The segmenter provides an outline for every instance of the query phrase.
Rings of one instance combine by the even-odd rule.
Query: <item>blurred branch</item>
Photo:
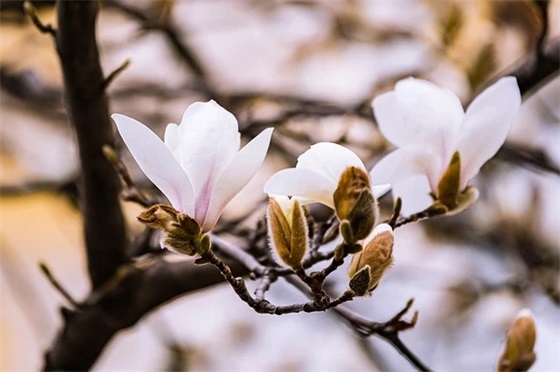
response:
[[[158,20],[142,10],[128,5],[116,0],[105,0],[105,4],[121,11],[131,17],[141,22],[144,28],[150,30],[156,30],[162,33],[168,41],[174,50],[179,56],[189,67],[196,77],[200,85],[201,90],[211,96],[215,96],[209,84],[208,75],[196,52],[191,48],[181,35],[181,32],[171,19]]]
[[[82,174],[82,206],[84,214],[85,236],[89,271],[94,288],[98,287],[115,273],[116,269],[126,261],[125,250],[127,243],[124,221],[118,198],[120,190],[120,183],[111,165],[104,156],[101,149],[103,145],[113,143],[113,128],[109,118],[107,97],[102,89],[105,80],[99,61],[99,54],[95,37],[95,25],[98,8],[97,1],[81,1],[77,2],[59,1],[57,5],[58,23],[59,27],[56,39],[56,44],[64,78],[65,97],[71,122],[77,133]]]
[[[89,370],[113,336],[118,332],[132,326],[143,317],[160,306],[179,296],[223,282],[223,278],[213,267],[195,265],[193,261],[185,261],[170,263],[160,256],[151,256],[120,268],[118,274],[103,287],[91,293],[80,305],[79,310],[74,311],[66,308],[61,309],[65,322],[63,328],[45,355],[44,370]],[[239,263],[227,262],[237,276],[248,273]]]
[[[517,144],[506,142],[497,154],[496,157],[511,163],[520,164],[529,168],[530,169],[539,170],[552,173],[556,175],[560,176],[560,169],[544,151],[544,150],[537,148],[530,148]]]
[[[43,24],[37,15],[35,7],[28,1],[23,2],[23,10],[26,15],[40,32],[44,33],[49,34],[56,39],[56,31],[51,24]]]
[[[51,271],[48,267],[44,262],[40,262],[39,265],[40,268],[43,273],[56,290],[73,306],[76,308],[80,307],[78,303],[62,285],[54,276]]]

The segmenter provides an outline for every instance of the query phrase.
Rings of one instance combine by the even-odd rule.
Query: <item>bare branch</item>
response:
[[[114,142],[112,125],[109,116],[107,97],[100,88],[105,80],[100,66],[95,27],[98,8],[98,1],[61,1],[57,1],[58,31],[56,41],[64,79],[65,96],[69,117],[77,135],[82,174],[82,207],[84,215],[85,238],[88,260],[88,268],[93,286],[97,288],[106,280],[112,277],[118,267],[126,261],[125,250],[127,243],[124,220],[118,199],[120,191],[120,183],[111,165],[102,153],[103,146]]]
[[[102,90],[107,90],[108,86],[130,65],[130,60],[126,59],[123,63],[108,75],[105,79],[102,85]]]
[[[75,308],[79,308],[81,306],[66,289],[62,285],[54,276],[51,271],[48,267],[44,262],[40,262],[39,265],[40,269],[49,281],[62,296]]]
[[[36,8],[28,1],[23,2],[23,9],[25,14],[31,21],[35,26],[41,33],[50,34],[55,40],[57,35],[55,29],[49,24],[44,25],[37,15]]]

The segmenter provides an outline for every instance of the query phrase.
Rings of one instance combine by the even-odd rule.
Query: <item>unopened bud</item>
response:
[[[536,359],[536,355],[533,350],[536,340],[536,329],[533,317],[529,309],[522,309],[511,327],[507,332],[505,344],[499,359],[497,369],[499,372],[522,371],[526,371],[532,366]]]
[[[453,155],[449,165],[440,180],[437,187],[438,191],[437,200],[447,207],[450,211],[457,207],[459,191],[461,168],[461,159],[460,154],[457,150]]]
[[[268,233],[271,245],[281,261],[295,270],[301,268],[301,263],[309,245],[308,236],[308,228],[304,211],[298,200],[292,199],[291,200],[284,196],[270,196],[267,213]]]
[[[394,240],[392,229],[388,224],[379,224],[373,231],[364,242],[364,247],[362,251],[354,255],[351,262],[348,270],[348,274],[352,281],[357,274],[367,267],[369,276],[368,291],[373,290],[377,285],[386,271],[393,262],[393,258],[392,254],[393,250]],[[357,291],[356,294],[360,295]]]
[[[335,208],[338,218],[342,221],[348,221],[352,229],[352,233],[353,241],[347,241],[347,243],[354,243],[355,241],[364,239],[371,231],[374,225],[377,214],[377,208],[376,201],[370,189],[370,179],[368,174],[363,169],[356,167],[349,167],[344,170],[341,176],[333,196]]]
[[[361,269],[352,276],[349,283],[349,288],[358,296],[363,296],[369,292],[370,286],[370,267],[367,265]]]
[[[171,206],[163,204],[157,204],[143,212],[136,218],[141,222],[152,228],[162,229],[164,233],[160,242],[162,247],[166,248],[178,253],[189,255],[193,255],[197,253],[202,253],[205,249],[209,249],[209,238],[201,236],[201,231],[197,222],[192,218],[187,215],[176,210]]]

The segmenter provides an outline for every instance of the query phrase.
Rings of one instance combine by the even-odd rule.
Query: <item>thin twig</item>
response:
[[[130,63],[130,59],[126,59],[123,63],[109,74],[105,79],[102,84],[101,89],[105,92],[109,86],[125,69],[129,67]]]
[[[56,31],[51,24],[44,24],[38,17],[36,8],[28,1],[23,2],[23,8],[24,12],[34,25],[41,33],[50,34],[54,38],[56,38]]]
[[[122,192],[122,197],[124,200],[134,202],[146,208],[148,208],[158,203],[157,199],[148,197],[140,190],[132,179],[128,170],[114,149],[108,145],[104,145],[102,149],[105,156],[112,165],[125,187]]]
[[[39,266],[42,272],[57,291],[75,308],[79,308],[81,306],[78,301],[76,301],[73,297],[62,285],[54,276],[51,271],[48,267],[44,262],[39,262]]]

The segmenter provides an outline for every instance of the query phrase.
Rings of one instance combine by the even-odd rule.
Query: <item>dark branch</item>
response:
[[[89,295],[76,312],[65,308],[61,309],[65,322],[64,327],[46,354],[44,370],[89,370],[112,337],[118,332],[132,326],[143,317],[160,306],[179,296],[223,282],[222,276],[212,267],[195,265],[192,261],[169,263],[160,257],[142,260],[135,264],[122,267],[114,278],[109,281],[108,285]],[[240,264],[228,262],[237,276],[248,273]]]
[[[84,217],[85,235],[89,271],[93,286],[97,288],[115,273],[116,269],[126,261],[125,248],[127,244],[124,221],[119,202],[120,184],[117,176],[102,152],[103,145],[114,143],[112,124],[109,117],[107,97],[101,88],[105,81],[99,61],[99,54],[95,37],[96,32],[95,27],[98,5],[97,1],[57,1],[58,31],[56,42],[64,79],[65,97],[70,120],[76,131],[80,153],[82,176],[81,182],[82,190],[81,198]]]
[[[43,33],[49,34],[56,39],[56,30],[49,24],[44,25],[37,15],[35,7],[28,1],[23,2],[23,8],[24,12],[38,30]]]
[[[45,263],[41,262],[40,261],[39,266],[41,270],[47,279],[60,294],[74,307],[78,309],[79,305],[78,303],[63,286],[54,276],[51,271]]]

